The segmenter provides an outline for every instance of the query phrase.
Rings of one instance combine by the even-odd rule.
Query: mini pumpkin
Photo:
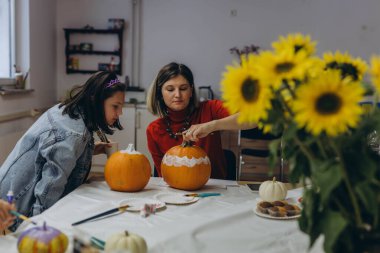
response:
[[[129,144],[128,148],[124,150],[121,150],[113,154],[107,161],[105,167],[105,180],[109,186],[112,190],[119,191],[134,192],[142,190],[147,184],[150,178],[151,174],[151,167],[149,161],[146,156],[135,150],[133,144]]]
[[[68,245],[68,239],[66,235],[59,230],[52,227],[47,226],[45,221],[43,226],[34,227],[25,231],[19,236],[17,244],[18,246],[18,251],[21,253],[64,253]]]
[[[162,160],[161,167],[162,176],[167,184],[174,188],[185,190],[195,190],[199,189],[206,184],[210,177],[211,173],[211,163],[205,151],[201,148],[185,141],[180,145],[173,147],[167,151]]]
[[[132,253],[147,253],[147,245],[143,237],[140,236],[136,234],[130,233],[127,231],[124,232],[115,234],[110,236],[106,241],[105,247],[105,251],[106,253],[117,252],[124,252],[124,251]]]
[[[259,188],[259,193],[260,197],[262,200],[271,202],[279,200],[284,200],[286,197],[287,193],[287,189],[284,183],[278,181],[277,182],[275,177],[273,177],[273,180],[266,181],[261,184]]]

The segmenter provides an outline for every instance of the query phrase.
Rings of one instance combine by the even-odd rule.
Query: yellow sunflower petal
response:
[[[367,69],[367,64],[360,58],[354,58],[346,52],[343,55],[340,51],[336,51],[334,55],[332,52],[326,52],[323,57],[325,64],[325,69],[335,69],[340,71],[342,78],[351,77],[355,81],[361,81]]]
[[[304,52],[308,55],[311,55],[315,53],[315,48],[317,43],[316,41],[312,41],[310,36],[308,35],[303,35],[299,33],[294,33],[296,34],[288,34],[288,37],[280,36],[278,40],[272,43],[272,46],[278,54],[284,51],[291,50],[295,53],[302,51],[306,51]]]
[[[271,107],[270,98],[271,100],[272,94],[269,85],[265,85],[256,75],[255,67],[256,57],[252,55],[247,58],[243,57],[241,66],[237,64],[231,66],[227,66],[227,71],[223,73],[223,77],[221,83],[222,98],[223,98],[225,107],[232,113],[240,112],[240,115],[238,119],[239,123],[248,122],[256,123],[261,119],[267,119],[267,112]]]
[[[297,80],[301,80],[305,79],[308,70],[313,64],[313,59],[308,57],[304,52],[302,52],[295,54],[290,50],[286,50],[279,54],[267,51],[262,52],[257,59],[259,65],[257,74],[266,82],[270,83],[273,87],[276,90],[280,88],[284,80],[289,81],[296,79]]]
[[[318,135],[323,132],[330,136],[336,136],[345,132],[350,128],[355,128],[359,121],[360,116],[363,112],[359,103],[363,97],[364,91],[359,82],[349,81],[352,79],[341,79],[339,71],[325,71],[316,78],[301,86],[297,89],[296,94],[297,98],[292,105],[295,114],[295,120],[300,127],[304,127],[314,135]]]
[[[373,84],[378,94],[379,93],[380,95],[380,56],[372,56],[371,59],[371,71],[370,71],[372,79]]]

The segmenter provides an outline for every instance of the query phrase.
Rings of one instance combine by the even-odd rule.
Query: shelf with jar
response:
[[[83,74],[94,73],[100,70],[106,70],[113,71],[120,76],[122,73],[122,65],[123,43],[123,35],[124,29],[111,29],[77,28],[64,28],[66,44],[65,46],[66,66],[66,73],[69,74],[79,73]],[[78,44],[74,44],[70,41],[73,34],[80,35],[91,34],[108,36],[111,35],[116,35],[118,42],[118,46],[116,50],[97,50],[93,48],[93,44],[89,42],[82,42]],[[81,69],[79,65],[80,56],[84,55],[110,55],[111,57],[109,63],[98,62],[98,69]],[[95,36],[93,39],[94,40],[98,39]],[[117,58],[118,64],[115,63]]]

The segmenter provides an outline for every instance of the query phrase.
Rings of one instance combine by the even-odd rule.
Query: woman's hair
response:
[[[62,114],[68,114],[70,118],[77,119],[82,115],[86,126],[91,132],[99,129],[108,134],[113,134],[114,131],[108,126],[105,115],[104,106],[104,101],[108,98],[113,96],[117,92],[125,92],[126,86],[118,80],[116,74],[104,71],[100,71],[92,75],[83,85],[76,87],[71,90],[67,99],[61,103],[59,107],[65,106]],[[123,129],[118,119],[111,127],[121,130]]]
[[[191,87],[192,91],[192,95],[189,102],[188,109],[188,113],[191,114],[198,106],[198,101],[196,95],[194,84],[194,80],[193,75],[190,69],[186,65],[173,62],[166,65],[161,69],[156,77],[152,83],[149,89],[147,97],[147,109],[154,115],[158,116],[163,117],[167,116],[167,107],[164,101],[162,93],[162,87],[167,81],[180,75],[184,77],[189,83]]]

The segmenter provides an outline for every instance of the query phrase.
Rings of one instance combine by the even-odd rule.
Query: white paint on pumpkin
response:
[[[135,144],[130,143],[126,149],[122,150],[120,150],[120,153],[129,154],[141,155],[141,153],[135,150],[134,145]]]
[[[199,158],[193,158],[195,157],[189,158],[187,156],[181,157],[170,155],[165,154],[163,158],[162,163],[169,166],[179,167],[184,166],[189,167],[193,167],[197,165],[204,164],[210,164],[210,161],[208,157],[207,156]]]

